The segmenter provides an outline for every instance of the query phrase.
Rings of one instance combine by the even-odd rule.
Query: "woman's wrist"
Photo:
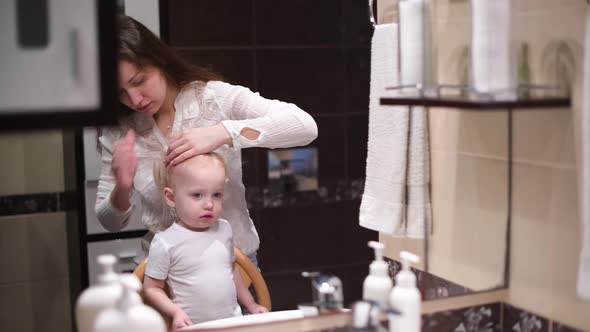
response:
[[[218,131],[221,138],[222,143],[221,145],[227,144],[227,145],[231,146],[233,145],[233,141],[232,137],[224,125],[220,123],[221,124],[216,125]]]
[[[129,188],[116,184],[111,194],[110,201],[111,199],[111,205],[118,210],[123,212],[129,210],[131,203],[129,198],[131,193],[131,188]]]

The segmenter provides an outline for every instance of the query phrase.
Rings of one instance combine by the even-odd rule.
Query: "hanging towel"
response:
[[[397,28],[397,24],[383,24],[376,26],[372,37],[369,108],[369,128],[365,186],[360,209],[359,217],[360,225],[369,229],[397,236],[405,236],[406,231],[404,223],[405,191],[407,159],[409,113],[407,107],[380,106],[380,98],[388,95],[384,87],[399,85],[399,78]]]
[[[431,217],[431,209],[429,189],[430,167],[428,136],[428,120],[426,111],[424,107],[413,107],[410,113],[408,162],[406,182],[407,197],[406,216],[406,236],[413,238],[424,238],[426,227],[430,225]]]
[[[582,224],[583,229],[582,236],[582,250],[580,256],[580,262],[577,286],[577,292],[580,297],[590,301],[590,201],[590,105],[590,13],[587,13],[586,20],[584,60],[583,95],[582,124],[582,187],[580,203]]]

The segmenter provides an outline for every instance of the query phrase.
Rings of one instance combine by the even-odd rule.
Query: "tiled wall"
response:
[[[63,142],[61,131],[44,131],[4,134],[0,135],[0,153],[3,157],[0,167],[0,234],[0,294],[0,331],[70,331],[71,327],[69,276],[65,216],[63,212],[51,212],[63,210],[63,203],[70,200],[64,198]]]

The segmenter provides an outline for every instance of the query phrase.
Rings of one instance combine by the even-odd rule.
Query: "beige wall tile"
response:
[[[28,217],[22,216],[0,217],[0,271],[5,271],[5,273],[0,273],[0,285],[7,283],[13,283],[28,280],[30,275],[30,267],[28,263],[29,251],[28,222]]]
[[[33,331],[33,318],[31,309],[33,305],[32,301],[31,286],[27,283],[16,283],[14,284],[0,284],[0,292],[3,296],[0,296],[0,331],[11,331],[28,332]]]
[[[37,280],[63,278],[68,276],[68,259],[65,217],[63,213],[31,215],[0,218],[0,240],[0,270],[11,272],[0,274],[0,284]]]
[[[22,132],[0,135],[0,153],[4,156],[0,171],[0,196],[33,193],[56,192],[64,191],[63,156],[63,144],[61,131]]]
[[[2,134],[0,137],[0,153],[2,156],[2,163],[0,163],[0,196],[19,194],[25,192],[25,182],[24,151],[22,138],[22,134]]]
[[[67,279],[57,279],[55,280],[48,280],[0,285],[0,292],[2,295],[0,298],[0,331],[17,331],[21,332],[46,331],[71,331],[71,320],[69,294],[69,284]]]
[[[68,277],[68,255],[65,213],[51,213],[53,214],[31,215],[28,224],[28,250],[30,254],[28,258],[30,266],[30,276],[32,280],[63,278]]]
[[[25,162],[24,162],[26,178],[26,189],[28,193],[47,192],[60,192],[64,191],[63,146],[62,135],[61,131],[54,130],[52,131],[42,131],[33,133],[26,135],[23,139]]]
[[[70,292],[68,279],[56,279],[52,280],[47,280],[36,282],[30,284],[32,305],[31,310],[33,322],[33,331],[71,331],[71,319]]]

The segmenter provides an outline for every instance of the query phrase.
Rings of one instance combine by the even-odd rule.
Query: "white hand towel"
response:
[[[369,112],[369,131],[365,186],[360,209],[359,220],[361,226],[377,231],[399,236],[404,236],[406,231],[404,224],[404,208],[405,186],[407,159],[409,113],[407,107],[388,107],[380,105],[380,98],[388,95],[384,87],[399,85],[398,47],[397,36],[397,24],[376,25],[372,40],[371,53],[371,66]]]
[[[582,225],[583,229],[582,244],[582,250],[580,256],[580,262],[577,286],[577,292],[580,297],[590,301],[590,106],[590,13],[588,13],[586,19],[585,42],[584,60],[583,95],[582,124],[582,192],[580,202]]]

